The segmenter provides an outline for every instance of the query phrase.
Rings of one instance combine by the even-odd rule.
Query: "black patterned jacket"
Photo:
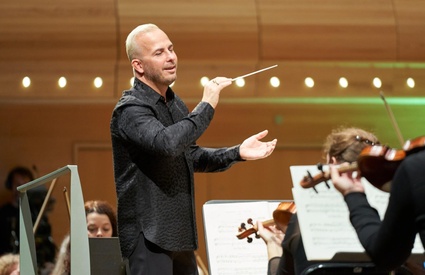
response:
[[[214,109],[207,102],[200,102],[191,113],[180,98],[169,88],[166,95],[167,100],[137,78],[132,89],[125,91],[114,109],[110,125],[113,151],[114,171],[118,205],[118,227],[120,243],[123,257],[128,257],[134,248],[140,232],[150,241],[164,249],[171,251],[197,250],[197,237],[194,200],[194,172],[216,172],[225,170],[240,159],[239,146],[218,149],[198,147],[195,142],[207,128],[214,116]]]

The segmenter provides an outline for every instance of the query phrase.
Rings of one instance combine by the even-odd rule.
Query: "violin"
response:
[[[274,210],[273,215],[273,219],[263,221],[263,226],[268,227],[276,225],[278,229],[285,233],[290,219],[295,212],[296,214],[296,207],[294,201],[290,202],[283,202],[279,203],[278,207]],[[246,222],[252,226],[250,228],[246,228],[246,224],[242,223],[238,230],[240,232],[237,236],[238,239],[242,239],[247,238],[248,243],[251,243],[253,239],[249,236],[255,233],[255,238],[261,238],[257,233],[258,229],[250,217]]]
[[[351,163],[347,166],[343,166],[337,169],[339,172],[360,171],[361,175],[369,181],[375,187],[383,191],[389,192],[391,181],[398,167],[405,157],[425,149],[425,136],[406,141],[402,150],[393,149],[387,146],[379,145],[368,146],[363,149],[356,162]],[[318,167],[321,172],[313,177],[310,173],[301,180],[300,185],[304,188],[310,188],[322,182],[325,182],[330,179],[330,172],[328,171],[324,172],[319,163]]]

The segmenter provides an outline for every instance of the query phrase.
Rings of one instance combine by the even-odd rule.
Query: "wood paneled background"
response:
[[[112,110],[122,91],[130,86],[131,70],[125,54],[124,42],[128,33],[139,24],[153,22],[165,30],[173,42],[179,59],[178,79],[173,88],[187,103],[191,110],[202,97],[201,77],[229,76],[234,77],[277,63],[277,68],[246,78],[246,85],[242,88],[232,85],[224,90],[213,123],[198,143],[205,146],[228,146],[240,143],[245,138],[264,129],[270,130],[267,139],[278,138],[278,147],[271,157],[260,161],[240,163],[221,174],[196,174],[196,203],[201,257],[206,261],[201,208],[206,201],[216,199],[292,199],[289,165],[314,164],[322,160],[321,145],[331,129],[343,125],[361,127],[375,132],[383,143],[397,148],[401,146],[379,94],[383,90],[405,140],[423,135],[425,88],[425,1],[382,0],[372,1],[336,0],[324,1],[302,0],[217,0],[211,1],[167,0],[158,1],[110,0],[65,0],[60,2],[48,0],[0,2],[0,168],[0,178],[5,179],[9,169],[16,165],[34,167],[39,177],[69,164],[78,164],[85,199],[105,199],[115,204],[109,125]],[[55,242],[59,244],[69,228],[61,187],[69,185],[69,178],[59,178],[54,194],[57,200],[54,211],[50,214]],[[275,89],[268,84],[271,76],[280,77],[281,86]],[[345,90],[337,85],[339,77],[346,77],[350,83]],[[65,75],[69,84],[64,88],[58,88],[57,79]],[[379,77],[383,84],[379,90],[371,85],[373,77]],[[31,78],[31,86],[25,89],[20,82],[25,75]],[[307,76],[315,80],[314,88],[307,88],[303,82]],[[93,78],[103,77],[103,87],[93,87]],[[409,77],[415,78],[416,86],[408,89],[405,81]],[[2,202],[9,195],[2,185],[0,191]]]

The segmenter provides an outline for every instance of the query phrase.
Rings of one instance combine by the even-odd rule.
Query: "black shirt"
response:
[[[239,147],[212,149],[197,146],[196,141],[206,130],[214,115],[214,110],[210,104],[201,101],[190,113],[181,99],[168,87],[165,99],[158,93],[136,78],[134,87],[124,93],[114,109],[111,121],[111,133],[113,149],[114,171],[118,203],[118,230],[123,257],[128,257],[135,245],[140,231],[150,241],[164,249],[171,251],[196,250],[197,246],[197,237],[194,200],[194,172],[214,172],[226,170],[239,159]]]

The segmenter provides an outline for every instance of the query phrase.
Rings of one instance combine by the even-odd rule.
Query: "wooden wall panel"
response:
[[[262,22],[262,38],[261,58],[268,59],[299,60],[396,60],[396,21],[394,17],[392,2],[387,0],[373,1],[341,1],[337,0],[322,2],[308,0],[302,1],[283,1],[272,0],[268,1],[261,1],[259,5],[259,12]]]
[[[146,23],[154,23],[164,30],[175,44],[180,58],[184,59],[195,60],[201,59],[214,60],[218,58],[222,60],[256,60],[258,56],[258,25],[255,1],[237,0],[230,1],[222,0],[216,0],[208,2],[183,0],[184,1],[144,1],[142,9],[139,1],[129,0],[122,0],[118,2],[121,28],[121,41],[125,41],[129,32],[138,25]]]
[[[116,22],[114,1],[110,0],[105,1],[99,0],[90,1],[78,0],[66,0],[58,2],[49,0],[39,1],[17,1],[13,2],[3,1],[0,5],[2,16],[0,20],[0,43],[1,47],[0,60],[5,61],[11,61],[18,60],[27,62],[31,60],[41,61],[46,60],[55,60],[59,62],[64,62],[77,59],[81,60],[94,59],[114,58],[115,54],[117,26]]]
[[[422,35],[417,35],[425,32],[425,20],[417,20],[420,18],[425,18],[425,3],[419,0],[413,1],[406,1],[398,0],[394,2],[394,12],[397,23],[396,27],[398,35],[398,60],[421,61],[425,60],[425,37]]]

